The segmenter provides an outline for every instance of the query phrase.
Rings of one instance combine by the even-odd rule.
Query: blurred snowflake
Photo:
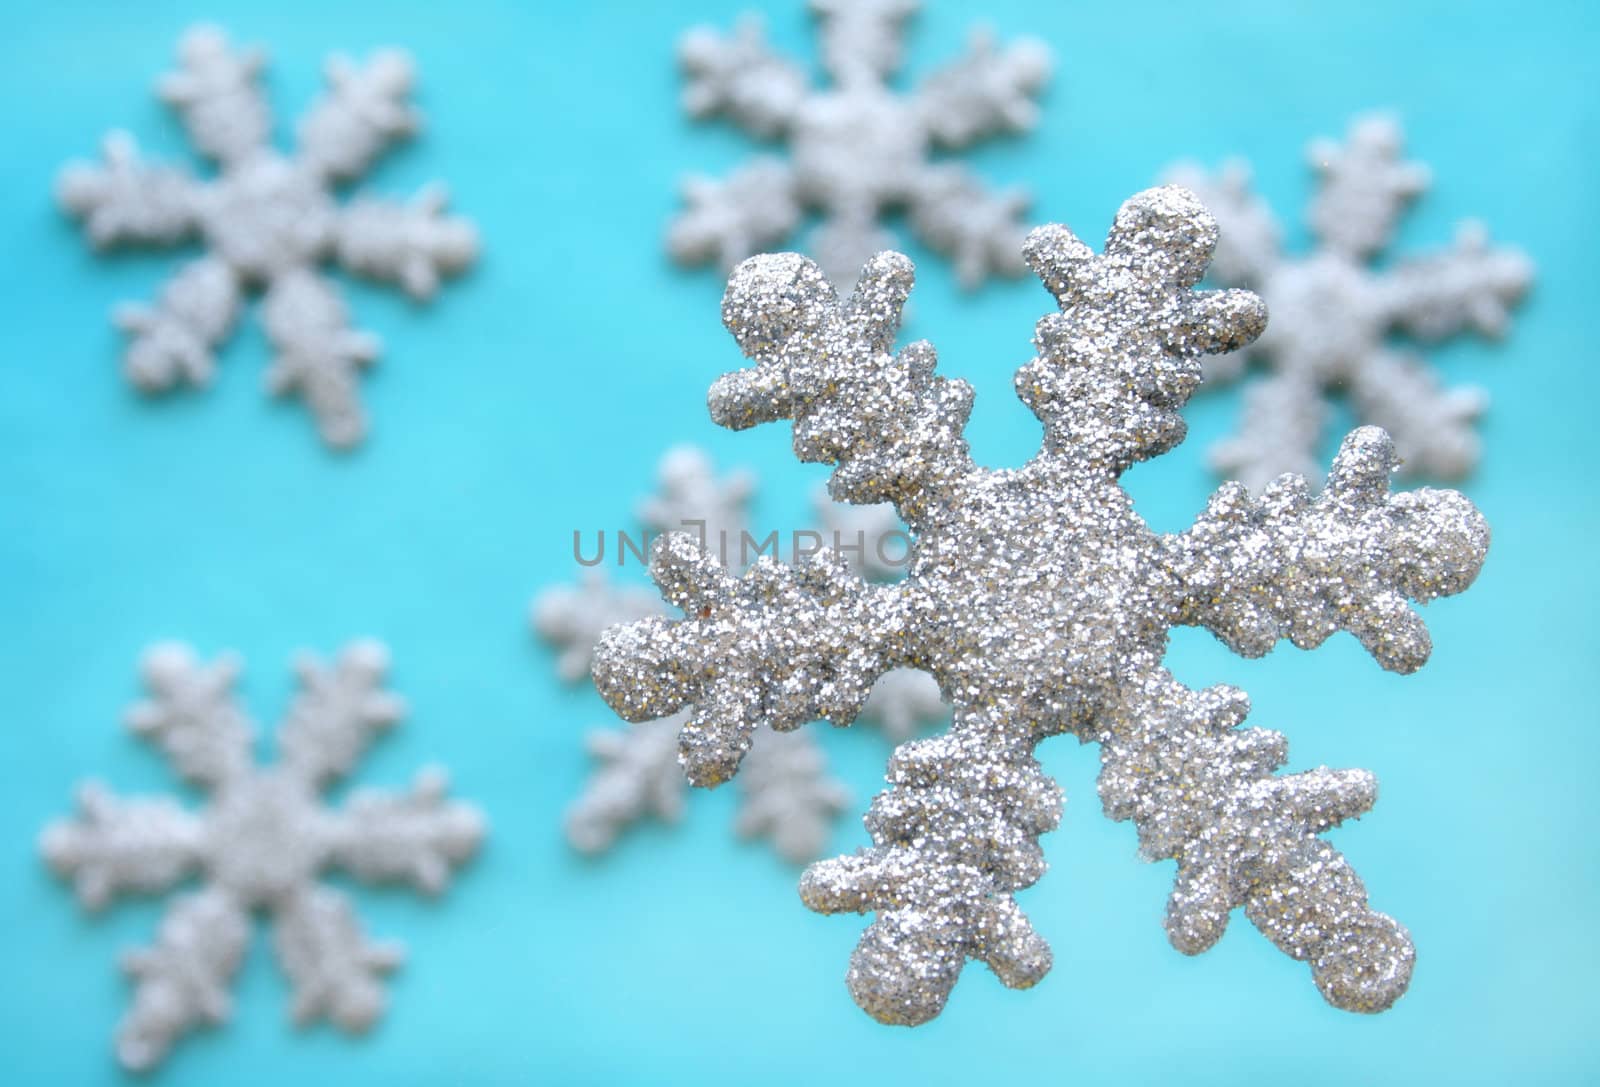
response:
[[[230,331],[248,285],[263,286],[262,320],[277,354],[265,381],[271,393],[302,396],[327,444],[346,448],[361,441],[367,425],[356,391],[357,373],[380,353],[377,337],[351,328],[343,299],[316,267],[330,256],[353,273],[399,284],[417,301],[431,298],[441,276],[463,269],[477,254],[477,233],[466,220],[444,217],[445,190],[433,184],[405,204],[360,197],[341,209],[332,191],[337,183],[361,175],[388,144],[417,130],[419,115],[405,101],[413,80],[412,61],[402,52],[384,50],[360,67],[337,54],[327,62],[328,93],[299,123],[299,154],[288,158],[270,147],[271,114],[256,82],[266,58],[256,49],[234,50],[218,29],[200,26],[186,33],[179,46],[180,70],[161,79],[159,95],[178,110],[198,151],[217,161],[218,175],[207,180],[143,160],[131,135],[118,131],[106,137],[104,164],[73,163],[63,171],[58,187],[61,204],[81,219],[97,248],[119,243],[174,245],[198,234],[207,252],[172,278],[153,305],[123,305],[115,320],[132,338],[126,353],[126,374],[141,389],[158,392],[182,383],[208,384],[214,369],[213,351]]]
[[[880,224],[886,210],[903,207],[922,242],[953,259],[962,285],[976,287],[991,273],[1018,276],[1025,270],[1018,256],[1029,199],[1023,192],[989,193],[971,173],[953,162],[931,160],[933,148],[959,150],[998,133],[1027,130],[1036,122],[1035,98],[1049,76],[1049,51],[1031,39],[1003,49],[983,30],[974,33],[966,56],[935,73],[913,92],[895,91],[887,81],[900,64],[902,25],[919,7],[917,0],[811,0],[820,24],[822,62],[832,86],[814,90],[803,69],[767,48],[758,16],[746,16],[730,37],[708,28],[693,29],[681,40],[680,57],[689,82],[682,99],[693,118],[724,115],[756,138],[787,141],[790,160],[764,156],[722,181],[693,176],[684,183],[688,208],[672,223],[667,243],[674,258],[684,263],[718,262],[726,271],[746,256],[766,250],[795,231],[806,208],[823,215],[809,245],[834,283],[845,287],[868,256],[895,243]]]
[[[1489,248],[1486,228],[1474,221],[1460,225],[1454,248],[1376,268],[1371,265],[1391,245],[1402,209],[1429,186],[1427,169],[1402,159],[1402,133],[1396,120],[1375,114],[1355,121],[1343,146],[1330,140],[1313,141],[1308,155],[1321,180],[1308,220],[1319,247],[1305,257],[1293,258],[1281,248],[1281,229],[1264,202],[1250,191],[1248,166],[1232,161],[1214,178],[1192,164],[1174,168],[1170,179],[1195,191],[1218,218],[1222,232],[1211,274],[1219,283],[1255,289],[1267,302],[1272,320],[1256,343],[1207,363],[1207,384],[1237,379],[1253,358],[1264,362],[1270,373],[1247,389],[1240,431],[1211,451],[1218,470],[1258,491],[1284,471],[1317,478],[1316,455],[1328,422],[1326,399],[1333,389],[1346,392],[1359,420],[1384,427],[1394,440],[1404,473],[1450,479],[1464,478],[1480,460],[1480,441],[1474,427],[1488,397],[1477,388],[1445,389],[1424,360],[1389,342],[1390,332],[1400,331],[1423,341],[1442,341],[1468,328],[1493,337],[1505,332],[1512,307],[1531,283],[1533,266],[1522,252]]]
[[[294,988],[293,1017],[300,1024],[327,1017],[349,1032],[366,1029],[381,1015],[384,999],[381,975],[399,965],[400,948],[368,942],[345,895],[317,883],[317,873],[331,866],[366,882],[405,881],[431,895],[444,890],[452,868],[473,854],[485,831],[479,812],[446,799],[446,775],[438,768],[424,769],[406,794],[357,789],[342,810],[327,809],[318,794],[349,770],[374,736],[403,714],[403,702],[380,687],[388,656],[377,643],[359,642],[346,648],[332,669],[307,656],[297,663],[301,689],[278,735],[279,763],[254,766],[252,725],[232,694],[240,664],[230,656],[205,666],[184,645],[159,645],[146,655],[143,672],[152,697],[129,713],[130,728],[159,745],[182,775],[210,793],[210,804],[195,813],[168,798],[121,798],[92,782],[80,790],[78,817],[48,826],[40,841],[45,857],[57,872],[72,879],[83,905],[99,910],[120,893],[164,891],[199,870],[203,887],[177,898],[161,924],[155,945],[127,955],[123,966],[136,982],[134,1002],[117,1033],[117,1054],[130,1070],[154,1067],[185,1032],[230,1017],[229,983],[242,961],[255,908],[271,913],[279,962]]]

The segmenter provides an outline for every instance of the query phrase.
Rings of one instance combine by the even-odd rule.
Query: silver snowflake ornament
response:
[[[81,788],[78,816],[46,828],[40,846],[51,867],[72,881],[84,906],[99,910],[123,892],[163,892],[198,872],[201,888],[178,897],[162,922],[154,945],[127,955],[123,965],[136,984],[133,1004],[117,1032],[117,1056],[130,1070],[155,1066],[182,1035],[202,1025],[224,1022],[230,1015],[229,985],[245,955],[252,910],[266,911],[274,922],[276,955],[293,988],[292,1017],[300,1024],[327,1017],[347,1031],[361,1031],[378,1019],[385,1004],[381,976],[401,962],[400,948],[367,939],[346,896],[317,882],[320,872],[335,867],[364,882],[405,882],[432,896],[444,890],[452,869],[473,855],[486,829],[478,810],[449,800],[444,771],[424,768],[405,793],[357,789],[340,810],[326,808],[319,794],[348,771],[376,734],[392,726],[403,713],[403,702],[380,687],[388,656],[378,643],[356,642],[330,667],[308,656],[297,662],[301,688],[278,735],[279,760],[273,766],[254,765],[252,725],[232,694],[240,665],[230,656],[205,665],[184,645],[159,645],[146,655],[143,672],[151,697],[129,713],[129,727],[162,748],[181,775],[209,793],[209,804],[195,812],[168,798],[123,798],[94,783]]]
[[[934,150],[959,151],[995,134],[1028,130],[1037,120],[1035,97],[1048,79],[1051,58],[1045,46],[1029,39],[1001,48],[986,31],[975,31],[966,54],[907,93],[891,87],[890,78],[899,66],[904,22],[921,6],[914,0],[812,0],[810,8],[818,19],[828,86],[813,89],[804,70],[767,47],[758,17],[747,16],[730,36],[709,28],[692,29],[682,40],[679,57],[689,81],[683,97],[685,109],[696,119],[722,115],[757,138],[788,143],[789,160],[764,155],[724,180],[692,176],[684,185],[687,207],[671,224],[667,247],[683,263],[717,262],[725,269],[793,234],[807,209],[822,215],[808,245],[835,283],[846,285],[865,259],[894,242],[881,224],[886,211],[903,207],[917,236],[931,248],[952,258],[962,284],[974,288],[991,274],[1020,275],[1025,269],[1017,258],[1029,199],[1023,191],[992,192],[955,162],[933,159]]]
[[[1048,972],[1052,953],[1012,897],[1046,871],[1037,836],[1058,825],[1063,796],[1032,755],[1040,740],[1063,731],[1101,745],[1100,795],[1108,816],[1135,822],[1144,856],[1179,862],[1165,924],[1174,947],[1193,954],[1214,945],[1235,906],[1288,955],[1307,962],[1323,995],[1341,1009],[1381,1011],[1405,991],[1415,952],[1404,927],[1370,908],[1358,875],[1319,833],[1370,808],[1377,794],[1371,773],[1326,769],[1276,776],[1288,753],[1281,733],[1241,726],[1249,702],[1234,687],[1185,688],[1162,665],[1172,626],[1203,626],[1240,654],[1258,657],[1283,637],[1310,649],[1340,629],[1353,633],[1384,668],[1410,673],[1429,656],[1428,630],[1407,604],[1461,591],[1474,579],[1488,547],[1488,526],[1467,499],[1447,489],[1391,494],[1394,443],[1377,427],[1350,434],[1319,497],[1299,477],[1283,477],[1256,499],[1238,482],[1224,485],[1192,528],[1173,536],[1149,530],[1118,483],[1123,470],[1173,448],[1186,433],[1179,410],[1201,381],[1200,355],[1238,349],[1262,333],[1267,311],[1249,291],[1195,291],[1218,239],[1216,223],[1191,193],[1171,186],[1136,195],[1119,210],[1101,255],[1059,225],[1033,231],[1023,253],[1060,305],[1036,325],[1036,356],[1016,373],[1017,394],[1045,426],[1041,453],[1019,469],[977,467],[962,436],[974,396],[968,384],[938,376],[930,343],[891,348],[914,274],[897,252],[876,255],[843,305],[818,265],[796,254],[752,257],[731,277],[722,319],[754,366],[718,379],[708,397],[713,420],[733,429],[789,418],[799,458],[834,465],[830,492],[844,502],[893,502],[914,538],[908,577],[892,584],[867,583],[830,551],[792,567],[764,558],[736,577],[681,534],[658,542],[652,576],[682,618],[652,617],[607,631],[595,655],[595,685],[625,720],[644,721],[687,710],[679,750],[692,783],[711,786],[734,776],[758,729],[790,730],[817,718],[845,726],[859,714],[878,675],[898,666],[929,671],[955,709],[947,733],[898,746],[865,821],[872,848],[810,867],[801,881],[802,900],[817,912],[876,912],[851,960],[847,983],[861,1007],[884,1023],[917,1024],[938,1015],[967,960],[982,960],[1008,987],[1031,987]]]
[[[1268,374],[1247,388],[1239,431],[1211,451],[1217,469],[1258,491],[1283,471],[1316,478],[1318,448],[1328,423],[1330,393],[1344,392],[1359,420],[1386,428],[1408,474],[1459,480],[1476,467],[1481,451],[1475,424],[1488,402],[1477,388],[1447,388],[1416,350],[1389,338],[1396,331],[1423,342],[1439,342],[1467,330],[1498,337],[1508,326],[1510,308],[1524,295],[1534,273],[1529,258],[1516,250],[1490,247],[1482,223],[1462,223],[1452,248],[1374,268],[1391,244],[1403,209],[1428,188],[1429,173],[1422,165],[1402,160],[1402,129],[1390,116],[1372,115],[1354,121],[1344,144],[1318,139],[1308,151],[1321,185],[1307,216],[1318,247],[1301,258],[1283,251],[1280,228],[1264,202],[1250,191],[1248,168],[1231,162],[1215,178],[1192,164],[1174,169],[1170,179],[1195,191],[1219,219],[1223,233],[1210,274],[1220,283],[1258,291],[1272,312],[1272,322],[1255,344],[1207,364],[1207,383],[1231,380],[1243,374],[1249,361],[1261,360]]]
[[[210,382],[215,350],[232,329],[247,288],[263,289],[262,322],[276,354],[265,383],[273,395],[298,394],[312,412],[323,440],[335,447],[351,447],[364,437],[367,423],[357,394],[357,377],[380,353],[376,336],[351,328],[343,298],[318,267],[330,258],[357,276],[399,284],[415,301],[430,299],[442,276],[460,271],[473,261],[479,244],[471,223],[445,215],[445,190],[434,184],[405,204],[362,196],[340,207],[334,187],[362,174],[388,145],[415,132],[421,120],[407,100],[413,80],[413,64],[403,52],[383,50],[361,66],[337,54],[327,62],[327,94],[300,120],[298,153],[285,156],[270,145],[272,118],[257,81],[266,59],[258,49],[234,49],[219,29],[201,26],[186,32],[179,46],[179,70],[160,80],[158,94],[179,113],[196,148],[217,164],[216,176],[204,179],[142,158],[131,134],[114,131],[105,141],[104,162],[70,164],[59,177],[58,199],[69,212],[82,219],[93,245],[134,244],[172,246],[197,237],[206,251],[169,281],[153,304],[122,306],[115,320],[130,336],[124,365],[130,382],[147,392]]]

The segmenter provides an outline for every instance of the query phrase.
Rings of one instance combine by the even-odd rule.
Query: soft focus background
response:
[[[157,1076],[164,1084],[637,1082],[1578,1083],[1600,1075],[1596,1022],[1596,649],[1594,300],[1598,291],[1596,9],[1578,4],[934,2],[912,26],[906,75],[913,78],[957,53],[974,21],[1047,40],[1059,58],[1038,131],[970,156],[986,178],[1032,186],[1037,220],[1062,220],[1097,242],[1119,203],[1179,157],[1251,159],[1260,189],[1295,232],[1310,183],[1302,147],[1369,107],[1394,107],[1436,185],[1404,224],[1401,251],[1441,244],[1471,214],[1535,257],[1540,278],[1502,347],[1462,341],[1430,352],[1447,379],[1492,390],[1485,467],[1464,487],[1494,523],[1495,547],[1475,588],[1429,609],[1435,660],[1408,679],[1384,674],[1344,635],[1313,655],[1287,648],[1247,664],[1194,630],[1177,633],[1170,662],[1189,683],[1237,682],[1254,697],[1253,722],[1289,733],[1294,764],[1371,767],[1384,785],[1375,813],[1331,836],[1421,948],[1410,995],[1380,1018],[1341,1013],[1240,917],[1215,951],[1193,960],[1169,950],[1160,924],[1172,867],[1138,862],[1132,827],[1106,822],[1092,788],[1098,757],[1063,737],[1040,751],[1071,796],[1063,827],[1044,841],[1053,869],[1021,902],[1055,948],[1055,971],[1033,992],[1007,992],[981,967],[970,968],[942,1018],[915,1031],[878,1027],[851,1004],[841,979],[861,922],[805,912],[790,868],[731,837],[732,790],[696,796],[683,826],[641,829],[598,863],[574,856],[560,836],[561,814],[589,771],[580,735],[610,716],[591,691],[562,689],[525,623],[533,592],[572,579],[571,532],[626,527],[665,447],[689,439],[762,476],[756,526],[803,526],[821,470],[792,463],[785,428],[722,434],[705,417],[704,388],[739,358],[718,320],[719,276],[671,268],[660,243],[684,171],[726,172],[754,149],[730,129],[681,119],[673,41],[692,22],[728,25],[749,0],[572,4],[148,2],[14,6],[0,48],[0,597],[0,963],[0,1041],[7,1084],[117,1082],[109,1037],[132,992],[115,967],[118,951],[153,939],[163,902],[134,900],[89,917],[37,858],[35,836],[89,776],[131,793],[176,789],[166,764],[120,728],[144,645],[171,636],[247,657],[246,701],[268,732],[290,698],[289,655],[371,634],[389,642],[410,717],[359,766],[358,781],[397,784],[432,759],[494,820],[488,848],[438,904],[398,891],[356,891],[370,933],[410,944],[385,1021],[365,1040],[286,1024],[286,989],[259,930],[229,1027],[185,1040]],[[481,265],[422,310],[381,289],[346,283],[356,322],[386,337],[386,357],[363,389],[374,433],[354,456],[325,452],[302,409],[261,396],[267,347],[252,314],[223,353],[215,387],[149,402],[122,383],[112,303],[151,297],[183,257],[143,252],[97,259],[50,199],[56,168],[123,126],[152,154],[187,158],[181,130],[150,93],[187,24],[207,18],[268,49],[281,135],[319,89],[324,54],[398,43],[417,55],[425,136],[384,160],[369,184],[395,195],[441,177],[487,241]],[[909,244],[920,270],[912,328],[980,392],[970,436],[981,461],[1016,464],[1032,453],[1039,429],[1009,390],[1049,296],[1030,279],[961,295],[944,263]],[[1213,488],[1201,453],[1235,418],[1236,388],[1198,398],[1188,445],[1127,480],[1157,528],[1181,529]],[[888,751],[878,734],[826,732],[822,739],[864,810]],[[801,0],[767,0],[771,37],[809,63],[816,53]],[[866,842],[854,813],[839,822],[837,849]]]

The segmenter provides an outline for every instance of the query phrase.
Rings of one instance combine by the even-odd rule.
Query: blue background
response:
[[[240,977],[234,1022],[181,1043],[159,1076],[165,1084],[875,1081],[1580,1083],[1597,1073],[1596,649],[1594,300],[1599,292],[1594,7],[1573,3],[1118,4],[931,1],[910,34],[910,76],[954,55],[974,19],[1048,40],[1059,58],[1038,131],[970,156],[987,178],[1032,186],[1037,220],[1062,220],[1097,241],[1119,203],[1178,156],[1250,158],[1261,190],[1303,243],[1304,144],[1370,107],[1395,107],[1436,185],[1404,223],[1401,251],[1444,243],[1457,219],[1476,214],[1538,261],[1539,283],[1501,348],[1464,340],[1430,352],[1448,379],[1491,389],[1486,465],[1466,487],[1496,529],[1491,561],[1470,593],[1429,609],[1436,658],[1413,678],[1385,675],[1344,635],[1319,651],[1240,662],[1198,631],[1178,632],[1170,660],[1181,679],[1242,684],[1254,697],[1252,722],[1288,732],[1295,765],[1369,766],[1385,790],[1374,814],[1335,833],[1381,907],[1409,925],[1421,952],[1410,995],[1380,1018],[1342,1014],[1241,918],[1212,953],[1190,960],[1168,949],[1160,924],[1171,866],[1138,863],[1132,829],[1103,819],[1093,789],[1096,755],[1060,738],[1041,751],[1070,794],[1064,826],[1044,842],[1053,870],[1022,902],[1056,951],[1055,971],[1031,993],[1007,992],[982,968],[970,968],[941,1020],[914,1031],[878,1027],[854,1007],[840,982],[859,921],[810,915],[795,899],[795,871],[729,835],[732,790],[697,796],[682,827],[641,829],[599,863],[575,858],[559,835],[560,816],[588,772],[580,734],[609,716],[592,691],[562,689],[525,623],[531,594],[572,577],[571,531],[624,527],[665,446],[690,439],[762,474],[757,525],[803,525],[819,470],[794,464],[778,427],[726,435],[705,418],[704,388],[739,357],[718,321],[719,277],[670,267],[660,247],[681,172],[724,173],[753,149],[741,135],[679,118],[673,40],[692,21],[728,25],[744,3],[421,4],[220,1],[12,7],[0,52],[0,671],[0,1034],[6,1083],[116,1082],[109,1037],[131,993],[114,965],[118,950],[153,938],[162,903],[138,899],[89,918],[37,859],[34,837],[90,775],[131,793],[173,789],[169,769],[119,727],[142,646],[167,636],[246,654],[245,696],[260,721],[275,721],[289,698],[288,656],[369,633],[389,642],[410,716],[356,771],[360,782],[398,783],[432,759],[494,820],[488,847],[440,903],[389,890],[356,892],[370,933],[410,944],[384,1023],[364,1040],[286,1025],[286,991],[260,933]],[[375,429],[354,456],[323,451],[302,408],[262,397],[265,343],[253,316],[240,325],[211,390],[145,401],[121,382],[111,304],[151,296],[182,257],[144,252],[97,259],[50,201],[56,168],[125,126],[154,154],[187,157],[179,127],[150,94],[185,25],[205,17],[268,49],[281,133],[318,90],[324,53],[401,43],[419,58],[425,136],[382,162],[369,183],[390,194],[442,177],[487,240],[481,264],[424,310],[372,286],[347,285],[356,322],[386,337],[384,360],[362,389]],[[980,392],[970,436],[980,460],[1015,464],[1032,453],[1039,429],[1009,390],[1047,296],[1031,279],[961,295],[944,264],[910,244],[920,269],[912,328]],[[1128,477],[1143,512],[1161,529],[1183,527],[1213,487],[1201,455],[1238,410],[1232,389],[1196,401],[1189,444]],[[875,733],[818,733],[864,808],[888,750]],[[800,0],[768,3],[772,37],[809,63],[815,50]],[[839,822],[840,850],[866,840],[853,815]]]

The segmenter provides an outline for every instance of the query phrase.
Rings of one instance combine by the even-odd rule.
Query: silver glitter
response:
[[[682,534],[659,542],[652,575],[684,619],[653,617],[607,631],[595,656],[596,687],[626,720],[645,721],[693,707],[680,735],[680,757],[692,783],[712,786],[733,776],[757,728],[792,729],[816,717],[847,725],[886,669],[912,666],[932,673],[955,712],[947,734],[900,745],[865,820],[873,848],[811,866],[800,889],[814,911],[877,913],[854,953],[847,980],[857,1003],[883,1023],[918,1024],[938,1014],[967,959],[981,959],[1010,987],[1030,987],[1047,973],[1052,955],[1011,897],[1046,871],[1036,836],[1057,826],[1063,797],[1032,756],[1039,740],[1062,731],[1101,744],[1101,797],[1110,817],[1134,821],[1145,856],[1179,862],[1166,925],[1174,947],[1191,954],[1212,946],[1235,906],[1288,955],[1308,962],[1324,997],[1341,1008],[1377,1012],[1402,995],[1412,970],[1413,944],[1400,924],[1368,907],[1360,879],[1319,833],[1372,805],[1375,780],[1367,772],[1326,770],[1274,777],[1287,752],[1279,733],[1240,726],[1248,703],[1235,688],[1186,689],[1161,665],[1171,626],[1202,625],[1242,655],[1263,655],[1281,636],[1309,649],[1340,629],[1354,633],[1383,667],[1409,673],[1428,656],[1427,631],[1406,604],[1464,590],[1486,555],[1488,527],[1469,501],[1449,490],[1389,493],[1394,446],[1380,429],[1360,428],[1347,438],[1320,497],[1287,475],[1254,500],[1240,483],[1224,485],[1194,527],[1176,536],[1151,532],[1117,482],[1128,466],[1169,450],[1185,436],[1179,410],[1200,381],[1200,355],[1238,349],[1263,331],[1266,308],[1246,290],[1194,292],[1217,240],[1216,223],[1191,193],[1171,186],[1136,195],[1120,209],[1101,256],[1059,225],[1033,231],[1024,255],[1061,306],[1037,324],[1037,356],[1016,373],[1016,392],[1045,426],[1043,451],[1019,470],[975,467],[961,434],[973,400],[970,386],[935,375],[935,350],[924,341],[890,353],[913,268],[896,252],[874,256],[843,306],[818,266],[795,254],[754,257],[734,272],[723,303],[724,322],[755,365],[717,380],[708,399],[713,420],[732,428],[791,418],[798,457],[835,465],[829,488],[844,502],[893,502],[916,538],[909,577],[895,584],[867,584],[830,551],[791,568],[765,558],[736,578]]]
[[[57,189],[61,204],[80,219],[97,248],[119,243],[177,245],[198,234],[207,252],[171,278],[153,305],[124,305],[115,321],[131,336],[124,367],[131,383],[146,391],[166,390],[182,383],[206,385],[214,370],[213,351],[230,332],[248,286],[263,286],[262,320],[277,355],[266,378],[272,394],[299,394],[313,413],[323,440],[338,448],[355,445],[367,427],[356,390],[357,374],[380,353],[376,336],[350,328],[344,300],[316,266],[331,257],[355,274],[398,284],[416,301],[432,297],[441,276],[466,268],[477,254],[477,233],[466,220],[445,217],[446,191],[434,184],[405,204],[360,197],[341,210],[333,188],[363,173],[389,143],[411,135],[421,122],[406,99],[413,81],[413,62],[398,50],[381,51],[362,67],[337,54],[327,62],[328,94],[299,122],[299,154],[287,158],[270,147],[271,115],[255,81],[266,60],[258,49],[234,50],[220,30],[202,26],[187,31],[179,45],[180,71],[162,78],[159,95],[179,112],[196,147],[219,165],[217,177],[206,180],[142,159],[132,136],[119,130],[106,138],[102,164],[75,163],[63,170]]]
[[[444,891],[452,868],[473,855],[485,831],[484,819],[474,808],[448,801],[446,774],[436,767],[422,770],[407,793],[357,789],[340,811],[323,808],[318,793],[347,772],[374,736],[399,720],[404,704],[380,688],[388,657],[380,644],[359,641],[346,648],[332,669],[307,656],[297,663],[302,687],[279,734],[280,761],[270,768],[252,766],[252,726],[232,695],[240,665],[230,656],[205,666],[184,645],[159,645],[146,655],[143,672],[152,697],[129,713],[130,728],[159,745],[182,775],[210,793],[210,805],[194,813],[168,798],[120,798],[95,783],[82,787],[78,817],[46,828],[40,848],[53,869],[72,880],[85,907],[101,909],[120,893],[165,891],[199,870],[202,888],[178,897],[161,924],[155,945],[127,955],[124,967],[136,982],[134,1001],[117,1034],[117,1056],[130,1070],[156,1066],[180,1036],[202,1025],[224,1022],[230,1015],[229,984],[243,958],[254,908],[271,912],[279,961],[294,988],[293,1016],[300,1024],[326,1017],[348,1031],[364,1030],[382,1014],[384,1000],[382,975],[400,963],[400,948],[367,940],[345,895],[317,883],[318,872],[334,866],[365,882],[406,882],[431,895]]]
[[[1440,341],[1468,329],[1498,337],[1507,328],[1510,309],[1525,293],[1534,272],[1527,257],[1514,249],[1490,249],[1485,228],[1475,221],[1461,224],[1453,248],[1375,269],[1370,265],[1392,242],[1401,211],[1429,185],[1427,168],[1401,159],[1402,131],[1394,119],[1375,114],[1355,121],[1344,144],[1318,139],[1308,151],[1321,183],[1308,217],[1319,248],[1298,259],[1283,252],[1280,229],[1264,202],[1250,191],[1248,167],[1236,161],[1214,178],[1192,164],[1173,169],[1169,179],[1194,190],[1219,219],[1223,235],[1210,274],[1221,284],[1256,289],[1271,308],[1273,322],[1254,345],[1206,364],[1207,385],[1237,378],[1253,358],[1265,362],[1270,374],[1247,389],[1239,432],[1212,449],[1218,470],[1258,490],[1284,470],[1316,478],[1318,446],[1329,422],[1326,398],[1331,390],[1345,391],[1359,420],[1385,427],[1395,442],[1404,472],[1456,480],[1471,472],[1480,458],[1480,441],[1473,425],[1488,403],[1479,388],[1445,388],[1423,359],[1386,339],[1395,330],[1424,341]]]
[[[585,739],[597,769],[567,812],[565,828],[570,845],[591,855],[609,850],[628,827],[648,817],[675,824],[683,814],[685,785],[678,765],[676,736],[681,720],[673,718],[640,724],[625,731],[595,730]],[[765,838],[782,858],[796,864],[816,859],[824,850],[833,825],[848,801],[845,788],[829,776],[825,753],[808,735],[759,730],[754,737],[733,829],[742,839]],[[638,519],[653,533],[683,529],[714,553],[737,564],[745,552],[749,507],[757,485],[752,473],[740,470],[720,478],[710,457],[697,447],[679,446],[664,453],[657,471],[658,491],[637,505]],[[571,684],[589,676],[595,646],[607,626],[664,612],[658,597],[646,589],[613,585],[593,569],[579,586],[547,589],[533,601],[532,620],[536,633],[556,650],[558,677]],[[886,728],[915,728],[929,716],[921,702],[891,688],[877,706]]]
[[[697,119],[723,115],[758,138],[786,141],[791,159],[763,157],[723,180],[691,176],[683,186],[688,207],[669,228],[668,249],[683,263],[718,262],[726,271],[743,258],[778,243],[797,229],[805,209],[821,211],[822,222],[808,243],[829,275],[844,286],[869,256],[894,242],[880,224],[886,209],[905,208],[916,235],[931,248],[953,258],[961,283],[974,288],[992,273],[1014,276],[1024,271],[1018,255],[1029,199],[1022,191],[991,193],[965,169],[948,160],[932,161],[933,149],[960,150],[996,134],[1031,129],[1039,112],[1033,100],[1049,77],[1050,54],[1042,44],[1028,39],[1001,49],[986,31],[974,32],[966,54],[910,92],[895,91],[888,82],[900,63],[902,25],[920,6],[917,0],[812,0],[810,7],[821,23],[822,63],[832,85],[814,90],[801,68],[767,48],[758,17],[748,15],[728,37],[708,27],[691,30],[681,41],[680,58],[689,81],[683,97],[686,110]]]

